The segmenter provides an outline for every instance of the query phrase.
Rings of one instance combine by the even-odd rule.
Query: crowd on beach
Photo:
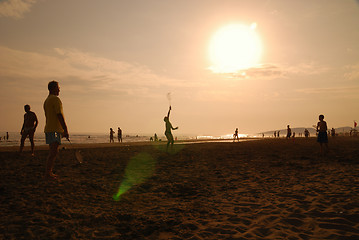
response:
[[[20,158],[15,154],[3,154],[4,166],[3,175],[4,183],[0,187],[0,192],[5,196],[1,206],[3,210],[1,231],[8,231],[3,239],[17,239],[20,235],[44,239],[90,239],[94,238],[129,239],[190,239],[203,236],[197,239],[262,239],[266,238],[287,239],[352,239],[358,235],[356,174],[355,170],[357,145],[332,156],[328,154],[321,162],[311,151],[314,140],[294,141],[302,144],[292,144],[297,136],[301,137],[297,130],[297,135],[288,124],[285,135],[276,130],[273,134],[276,144],[267,144],[267,141],[248,141],[238,147],[236,143],[209,144],[204,147],[194,144],[175,154],[166,154],[161,145],[161,151],[151,146],[138,146],[129,151],[122,147],[110,149],[104,152],[102,148],[91,148],[87,154],[89,158],[84,165],[69,165],[71,151],[64,151],[62,168],[59,172],[63,182],[53,171],[62,138],[70,139],[59,94],[59,82],[51,81],[48,85],[49,94],[43,104],[46,121],[44,132],[49,149],[48,154],[40,151],[35,163],[28,164],[26,159]],[[38,118],[28,105],[24,105],[24,120],[21,130],[20,152],[23,151],[26,137],[31,141],[31,154],[34,155],[34,134],[38,125]],[[338,135],[333,127],[330,131],[322,113],[315,127],[321,157],[328,153],[328,137]],[[113,193],[113,186],[118,184],[122,169],[124,176],[116,196],[121,196],[124,186],[146,182],[121,199],[120,205],[107,200],[109,192]],[[179,127],[173,127],[170,121],[171,105],[164,119],[167,152],[176,152],[172,149],[175,139],[171,132]],[[46,158],[44,181],[39,182],[41,162]],[[117,127],[117,142],[122,143],[123,130]],[[115,142],[116,132],[110,127],[110,145]],[[235,128],[232,141],[240,140],[239,128]],[[332,144],[331,152],[347,145]],[[307,139],[311,136],[308,129],[302,132]],[[156,133],[151,141],[160,141]],[[142,154],[142,150],[149,150],[150,154]],[[278,151],[290,145],[289,150]],[[4,139],[10,138],[8,132]],[[136,176],[141,180],[134,181]],[[127,167],[132,165],[135,170]]]
[[[58,154],[59,146],[63,137],[69,141],[69,134],[63,112],[62,102],[59,97],[60,89],[58,81],[52,81],[48,83],[49,94],[43,105],[46,119],[45,130],[46,144],[49,144],[49,151],[44,178],[48,180],[53,180],[58,177],[53,172],[54,163]],[[34,134],[38,125],[38,120],[36,114],[31,111],[30,105],[23,106],[25,111],[24,120],[20,133],[21,134],[20,153],[23,151],[25,139],[28,137],[31,144],[31,153],[34,157]],[[328,149],[328,136],[336,136],[335,129],[328,130],[327,124],[324,120],[324,115],[319,115],[319,121],[315,127],[317,134],[317,141],[320,145],[320,150],[321,154],[325,154]],[[165,127],[165,135],[167,139],[167,144],[166,149],[168,152],[171,146],[172,149],[174,142],[174,138],[172,134],[172,130],[177,130],[179,127],[173,127],[170,120],[171,105],[166,116],[164,117]],[[295,138],[295,132],[293,132],[288,124],[286,138]],[[117,135],[117,139],[120,144],[122,141],[122,129],[118,126]],[[114,143],[114,137],[116,132],[110,127],[110,143]],[[239,141],[238,128],[236,128],[233,137],[233,141]],[[306,138],[310,136],[308,129],[305,129],[303,133]],[[280,136],[280,131],[274,131],[273,136],[279,138]],[[157,133],[155,134],[151,141],[158,141]],[[4,139],[9,139],[9,135],[8,132]],[[298,136],[302,136],[301,132]]]
[[[328,129],[326,121],[324,121],[324,115],[320,114],[322,115],[319,115],[319,121],[316,126],[317,137],[317,141],[320,145],[320,150],[321,154],[325,154],[326,151],[328,151],[328,135],[335,136],[335,130],[333,127],[331,131],[328,131]],[[295,138],[295,132],[292,132],[292,130],[288,124],[287,127],[286,139]],[[237,139],[239,142],[238,128],[236,128],[234,133],[233,136],[233,141],[234,143]],[[308,129],[304,129],[304,134],[306,138],[310,136]],[[280,131],[275,131],[273,135],[274,135],[275,139],[277,136],[279,139],[280,135]],[[264,134],[261,135],[264,137]]]

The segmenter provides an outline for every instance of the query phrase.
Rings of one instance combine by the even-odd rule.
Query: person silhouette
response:
[[[111,127],[110,130],[110,143],[113,142],[114,144],[114,133],[115,133]]]
[[[233,136],[233,141],[234,143],[236,139],[237,139],[239,143],[238,129],[239,128],[236,128],[234,133]]]
[[[336,133],[334,128],[332,128],[331,131],[331,136],[334,137],[336,136]]]
[[[27,138],[28,135],[31,145],[31,152],[33,157],[34,155],[34,134],[36,130],[38,124],[38,120],[36,115],[34,112],[30,111],[30,105],[26,105],[25,104],[24,109],[26,113],[24,115],[24,121],[20,132],[21,136],[20,151],[19,149],[20,154],[23,150],[24,146],[25,139]]]
[[[291,137],[292,133],[290,126],[291,125],[287,125],[287,134],[286,138],[289,139]]]
[[[49,94],[45,101],[43,106],[45,114],[46,120],[45,128],[44,130],[46,139],[46,143],[49,144],[49,154],[47,160],[45,174],[44,178],[48,180],[53,180],[58,177],[53,173],[54,162],[58,154],[58,148],[61,143],[61,137],[66,137],[64,138],[69,139],[69,135],[63,112],[62,103],[59,97],[60,89],[59,85],[57,81],[50,81],[48,85]]]
[[[171,130],[176,130],[179,128],[177,127],[173,128],[173,127],[169,119],[171,109],[171,105],[169,108],[169,110],[167,116],[164,117],[165,125],[165,135],[168,141],[167,140],[167,145],[166,150],[168,153],[168,148],[171,143],[171,148],[173,147],[174,141],[174,139]]]
[[[122,142],[122,131],[120,127],[118,127],[118,142]]]
[[[326,151],[328,150],[328,141],[327,128],[327,124],[324,120],[324,115],[319,115],[319,121],[317,124],[316,131],[318,132],[317,141],[319,144],[320,142],[320,153],[322,154],[324,153],[323,149],[323,145],[325,145]]]

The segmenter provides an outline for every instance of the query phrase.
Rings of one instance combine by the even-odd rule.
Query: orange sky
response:
[[[144,1],[134,0],[121,1],[113,0],[104,1],[84,0],[71,1],[1,0],[0,5],[0,102],[0,133],[6,131],[21,131],[25,104],[30,104],[40,121],[38,132],[43,130],[45,120],[42,105],[48,93],[46,84],[53,79],[59,81],[65,116],[70,132],[100,132],[107,133],[109,128],[121,127],[125,133],[138,134],[164,133],[163,119],[168,109],[167,93],[171,92],[173,110],[170,117],[174,126],[179,126],[178,134],[219,135],[232,133],[237,126],[241,133],[252,133],[285,128],[288,123],[293,127],[309,127],[317,123],[319,114],[324,114],[329,127],[353,126],[353,120],[359,120],[359,111],[357,105],[359,98],[359,1],[287,1],[283,0],[267,1],[221,0]],[[237,72],[225,73],[214,73],[209,69],[212,65],[209,52],[211,39],[218,30],[230,24],[249,26],[254,23],[262,46],[261,57],[255,66]]]

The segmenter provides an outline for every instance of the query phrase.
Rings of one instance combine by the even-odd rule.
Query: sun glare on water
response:
[[[260,60],[262,49],[261,43],[258,35],[256,32],[256,23],[253,23],[249,26],[238,24],[230,24],[218,30],[214,35],[211,40],[209,48],[210,59],[212,63],[211,70],[216,73],[234,73],[244,69],[247,69],[255,66]]]

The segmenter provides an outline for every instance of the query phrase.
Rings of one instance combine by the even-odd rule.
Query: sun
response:
[[[259,37],[255,30],[256,30],[257,23],[253,23],[249,26],[238,24],[231,24],[223,27],[216,32],[212,38],[209,47],[210,59],[212,63],[211,70],[216,73],[233,73],[253,67],[258,64],[261,56],[262,48],[261,42]]]

